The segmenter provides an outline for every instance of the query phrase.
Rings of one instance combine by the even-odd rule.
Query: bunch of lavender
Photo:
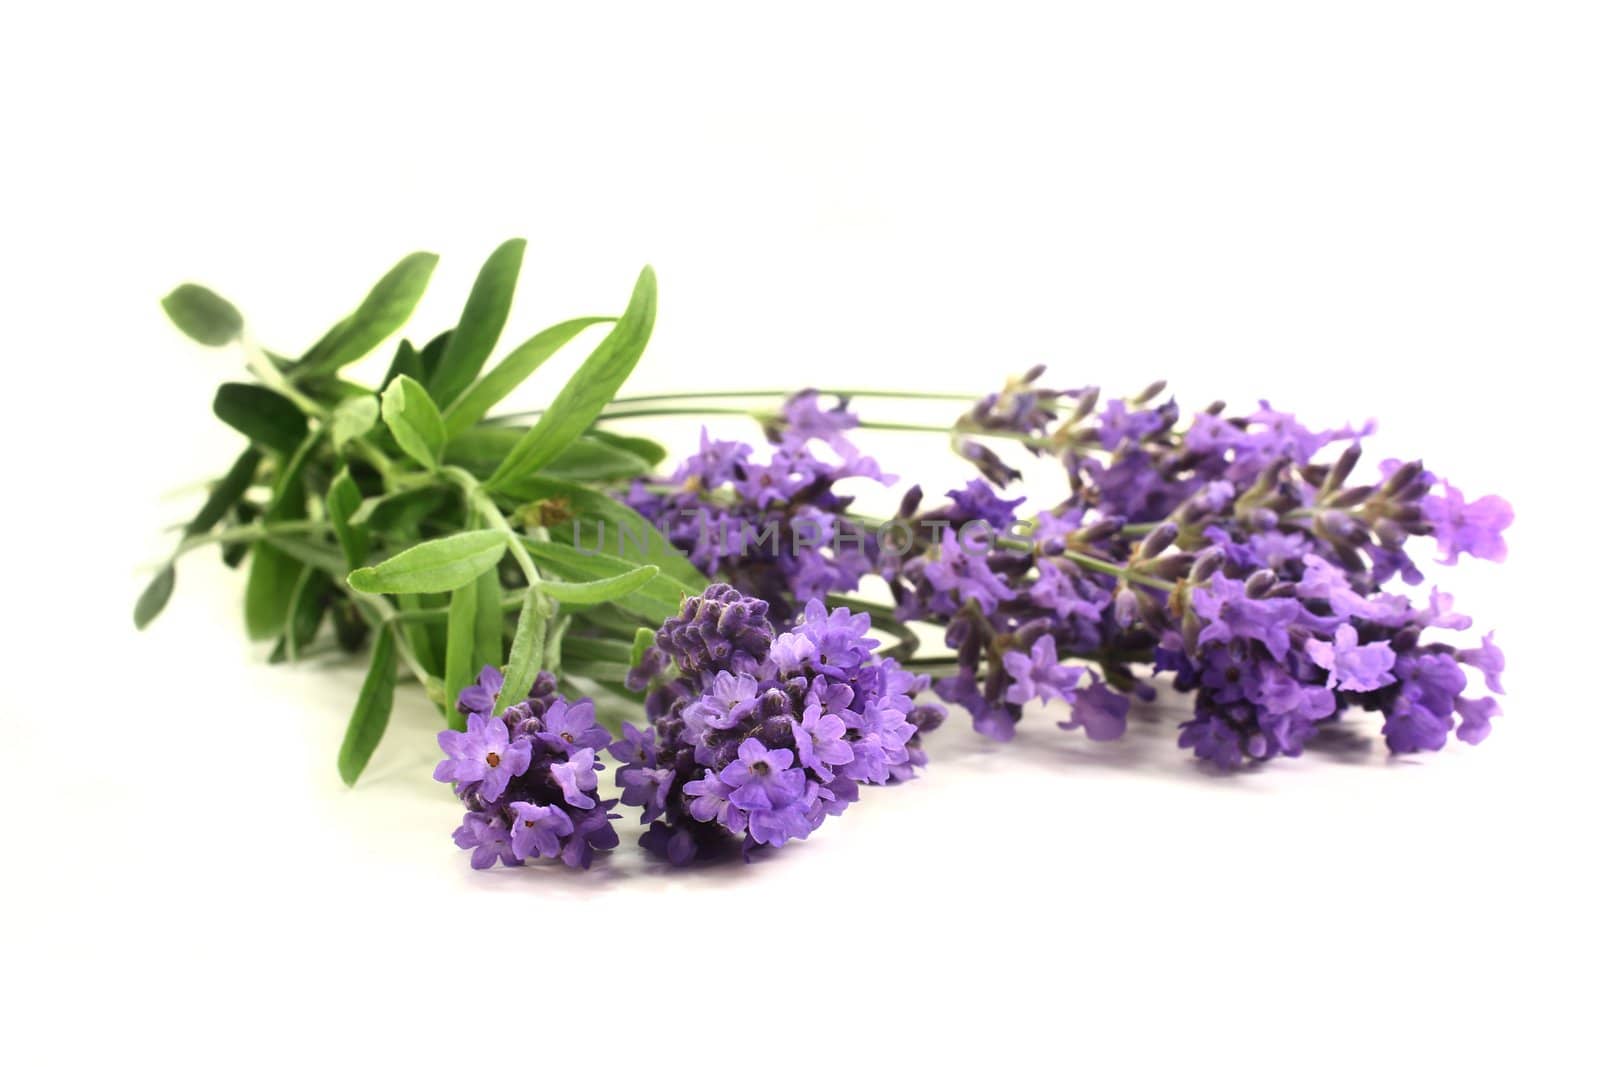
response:
[[[657,526],[704,574],[725,580],[747,594],[767,601],[778,621],[792,619],[799,606],[833,592],[851,592],[875,566],[875,541],[847,512],[854,498],[838,491],[839,482],[860,476],[887,485],[895,481],[846,437],[859,422],[843,401],[824,411],[813,389],[790,395],[779,414],[763,421],[771,449],[762,457],[747,443],[714,439],[702,428],[699,452],[688,458],[668,480],[637,479],[625,497],[627,503]]]
[[[624,737],[609,749],[622,764],[616,775],[624,804],[641,808],[641,822],[650,824],[640,843],[675,865],[722,851],[739,840],[746,854],[760,846],[778,847],[809,835],[828,815],[837,815],[858,798],[861,784],[882,784],[910,778],[925,761],[919,735],[939,724],[942,711],[913,703],[927,682],[873,652],[878,642],[866,636],[869,617],[840,608],[829,614],[818,600],[810,601],[793,627],[778,635],[768,618],[769,604],[721,583],[686,601],[680,614],[665,621],[629,682],[636,689],[646,689],[647,728],[624,725]]]
[[[1001,487],[1017,474],[976,437],[995,436],[1062,459],[1072,488],[1067,500],[1025,522],[983,481],[974,481],[917,524],[944,523],[914,554],[883,561],[902,618],[941,622],[954,656],[954,673],[936,684],[940,695],[969,709],[980,731],[1007,739],[1030,698],[1054,698],[1072,705],[1065,727],[1082,726],[1093,739],[1111,739],[1123,733],[1128,701],[1105,686],[1149,697],[1154,693],[1129,670],[1137,662],[1174,674],[1178,690],[1195,693],[1194,715],[1180,730],[1180,744],[1220,766],[1299,753],[1320,728],[1355,707],[1381,712],[1387,744],[1395,753],[1439,749],[1452,733],[1471,744],[1483,740],[1500,709],[1491,695],[1468,696],[1468,667],[1496,694],[1504,661],[1490,635],[1468,648],[1432,637],[1472,625],[1437,588],[1421,603],[1389,589],[1393,577],[1414,585],[1423,578],[1407,547],[1410,537],[1432,536],[1448,565],[1464,554],[1503,560],[1511,508],[1497,496],[1473,500],[1417,463],[1386,462],[1369,485],[1349,485],[1371,426],[1315,432],[1270,407],[1229,418],[1220,404],[1200,412],[1180,431],[1180,411],[1159,385],[1130,400],[1100,401],[1097,389],[1038,389],[1038,368],[982,401],[958,424],[958,447]],[[1330,463],[1320,455],[1338,441],[1349,443]]]
[[[471,866],[483,870],[496,862],[515,867],[532,858],[558,858],[569,867],[588,868],[595,852],[615,848],[619,839],[609,821],[621,817],[611,812],[617,801],[598,798],[598,773],[605,768],[595,757],[613,741],[610,732],[596,723],[594,704],[588,699],[570,703],[557,692],[555,676],[541,671],[526,698],[496,717],[493,712],[505,680],[498,669],[486,666],[475,685],[461,691],[458,707],[467,717],[465,731],[444,730],[437,737],[446,757],[435,769],[434,779],[451,784],[468,811],[453,838],[460,848],[472,851]]]

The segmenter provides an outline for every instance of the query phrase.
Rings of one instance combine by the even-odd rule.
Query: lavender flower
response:
[[[1446,564],[1464,555],[1503,560],[1511,508],[1497,496],[1471,500],[1418,463],[1383,462],[1372,484],[1351,484],[1372,425],[1314,430],[1268,405],[1231,417],[1219,403],[1184,419],[1159,383],[1134,398],[1102,400],[1099,389],[1043,390],[1037,368],[981,402],[957,424],[959,447],[990,482],[1008,484],[1015,472],[975,440],[987,434],[1014,440],[1036,455],[1060,457],[1072,492],[1013,535],[1015,506],[978,480],[919,514],[921,524],[949,524],[939,536],[924,535],[909,555],[879,560],[902,619],[941,623],[956,669],[934,686],[943,700],[966,707],[980,733],[1008,741],[1027,704],[1041,699],[1072,708],[1063,728],[1081,728],[1094,740],[1121,736],[1130,695],[1153,694],[1135,666],[1170,674],[1178,690],[1194,694],[1194,715],[1179,729],[1179,744],[1222,766],[1299,753],[1324,725],[1357,708],[1380,712],[1388,745],[1397,753],[1439,748],[1451,734],[1472,744],[1483,740],[1500,710],[1493,698],[1469,694],[1468,667],[1491,693],[1501,693],[1504,658],[1489,637],[1477,649],[1426,639],[1425,632],[1468,630],[1472,623],[1437,589],[1421,604],[1389,587],[1390,579],[1423,580],[1407,542],[1433,536]],[[979,521],[996,532],[985,544],[958,543],[950,530]],[[921,494],[912,492],[901,514],[914,514]]]
[[[876,641],[867,636],[870,619],[841,608],[829,613],[818,600],[808,603],[792,628],[778,635],[767,620],[768,605],[722,584],[686,600],[680,613],[658,629],[652,668],[633,679],[638,688],[647,687],[648,728],[629,727],[609,751],[622,763],[616,775],[626,804],[641,808],[641,821],[649,824],[640,844],[676,865],[741,844],[744,853],[805,838],[830,815],[837,815],[858,798],[861,783],[881,784],[910,777],[923,761],[917,731],[937,725],[938,713],[912,703],[927,683],[875,652]]]
[[[588,868],[595,852],[614,848],[619,841],[611,823],[616,800],[599,800],[596,751],[613,741],[609,732],[595,724],[592,701],[570,703],[557,693],[555,678],[546,671],[537,677],[526,699],[510,706],[500,718],[475,709],[486,701],[491,709],[504,682],[500,672],[489,666],[480,675],[477,685],[462,690],[458,706],[469,713],[466,733],[446,730],[438,738],[446,757],[436,768],[435,779],[450,782],[468,810],[454,836],[457,846],[472,851],[472,867],[483,869],[497,862],[513,867],[530,858],[556,857],[569,866]]]
[[[666,482],[636,482],[625,501],[651,521],[706,575],[721,578],[767,603],[775,621],[787,621],[800,605],[829,593],[854,590],[873,569],[877,546],[872,536],[847,514],[853,498],[838,492],[839,483],[858,477],[889,484],[895,481],[850,441],[847,434],[859,421],[842,405],[824,410],[815,391],[794,394],[765,426],[774,449],[761,458],[747,445],[711,439],[703,430],[699,449]]]

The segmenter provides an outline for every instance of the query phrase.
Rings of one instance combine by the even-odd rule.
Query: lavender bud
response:
[[[1277,528],[1279,524],[1279,517],[1277,513],[1267,508],[1257,508],[1249,514],[1249,524],[1253,529],[1262,530],[1272,530]]]
[[[1114,601],[1113,612],[1115,621],[1119,626],[1126,627],[1130,626],[1138,615],[1140,606],[1137,598],[1132,589],[1124,586],[1117,593]]]
[[[1338,542],[1346,542],[1357,540],[1359,536],[1358,523],[1345,511],[1327,511],[1318,515],[1315,525],[1320,533],[1329,541]]]
[[[1328,503],[1329,507],[1339,509],[1348,509],[1364,503],[1376,491],[1374,486],[1361,486],[1342,489],[1331,498]]]
[[[1335,462],[1324,484],[1324,489],[1331,490],[1340,488],[1352,472],[1361,456],[1362,452],[1360,444],[1353,444],[1344,451]]]
[[[1175,580],[1191,572],[1194,557],[1187,553],[1177,553],[1140,565],[1138,569],[1142,572],[1170,581]]]
[[[1078,531],[1073,535],[1073,539],[1080,543],[1088,543],[1103,540],[1114,535],[1120,531],[1125,522],[1120,518],[1109,518],[1100,520]]]
[[[1204,582],[1220,569],[1225,560],[1225,551],[1219,546],[1211,546],[1196,555],[1190,569],[1189,580],[1196,584]]]
[[[1384,496],[1393,496],[1406,488],[1416,481],[1423,472],[1424,468],[1420,461],[1412,461],[1401,466],[1392,473],[1381,488]]]
[[[1174,523],[1168,521],[1146,535],[1138,550],[1138,554],[1141,558],[1150,559],[1158,556],[1175,542],[1179,533],[1179,527]]]
[[[1167,384],[1166,380],[1157,380],[1149,385],[1134,398],[1132,403],[1136,405],[1145,404],[1154,399],[1166,390]]]
[[[1093,412],[1098,403],[1100,392],[1099,387],[1087,387],[1082,393],[1071,417],[1072,422],[1080,421]]]
[[[1263,598],[1277,584],[1277,576],[1271,570],[1258,570],[1250,575],[1245,584],[1245,591],[1247,596],[1253,599]]]

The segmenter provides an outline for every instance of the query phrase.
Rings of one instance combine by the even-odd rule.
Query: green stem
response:
[[[666,401],[705,399],[756,398],[785,398],[795,394],[795,390],[761,389],[757,390],[728,390],[657,394],[617,397],[610,403],[617,404],[648,403]],[[979,398],[970,394],[872,389],[819,389],[814,390],[820,394],[845,398],[864,398],[951,401],[975,404]]]
[[[271,523],[255,523],[232,527],[186,538],[179,542],[172,555],[171,560],[194,549],[212,544],[262,540],[270,537],[308,533],[332,533],[332,523],[318,520],[285,520]]]
[[[741,417],[758,417],[758,413],[746,409],[703,406],[684,406],[635,409],[616,411],[606,411],[597,416],[595,421],[667,416],[683,416],[687,415],[700,416],[711,415]],[[529,414],[542,414],[542,412],[530,412]]]

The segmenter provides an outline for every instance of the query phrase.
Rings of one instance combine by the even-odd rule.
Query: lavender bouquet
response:
[[[244,617],[249,638],[272,642],[273,661],[295,661],[328,640],[369,663],[337,761],[352,786],[382,739],[400,679],[416,682],[441,714],[439,781],[449,784],[466,810],[454,838],[476,868],[548,858],[582,869],[618,843],[619,808],[637,812],[643,848],[673,864],[774,849],[803,838],[862,798],[862,787],[907,782],[928,762],[927,735],[958,707],[984,736],[1010,742],[1026,708],[1055,708],[1062,727],[1108,743],[1123,735],[1130,706],[1166,685],[1193,697],[1176,742],[1219,769],[1299,755],[1318,732],[1361,711],[1378,713],[1387,747],[1401,754],[1484,740],[1498,714],[1503,659],[1490,634],[1463,640],[1472,623],[1437,586],[1421,597],[1420,537],[1446,566],[1466,555],[1501,561],[1512,509],[1497,496],[1469,497],[1419,462],[1387,459],[1362,473],[1371,424],[1315,430],[1266,405],[1235,415],[1218,403],[1185,417],[1160,383],[1128,398],[1042,386],[1038,367],[986,397],[848,390],[618,396],[651,335],[657,291],[647,267],[620,315],[573,319],[543,330],[493,362],[522,261],[524,242],[510,240],[487,259],[455,328],[422,344],[399,341],[377,386],[357,385],[341,372],[399,332],[423,294],[436,257],[412,254],[387,273],[355,309],[298,358],[260,348],[231,304],[200,286],[182,285],[163,302],[175,325],[201,344],[239,347],[252,380],[222,385],[213,411],[247,439],[137,603],[134,623],[146,627],[168,602],[183,554],[215,545],[229,566],[247,566]],[[861,514],[852,485],[896,482],[860,445],[862,432],[938,434],[973,467],[973,478],[938,495],[913,485],[892,517]],[[658,442],[600,427],[632,416],[745,412],[710,402],[782,396],[777,411],[753,411],[751,440],[700,439],[699,449],[665,477]],[[506,414],[494,410],[565,343],[601,325],[608,331],[544,411]],[[947,426],[861,421],[852,403],[942,399],[967,407]],[[1028,506],[1021,461],[1064,471],[1066,495],[1046,507]]]

